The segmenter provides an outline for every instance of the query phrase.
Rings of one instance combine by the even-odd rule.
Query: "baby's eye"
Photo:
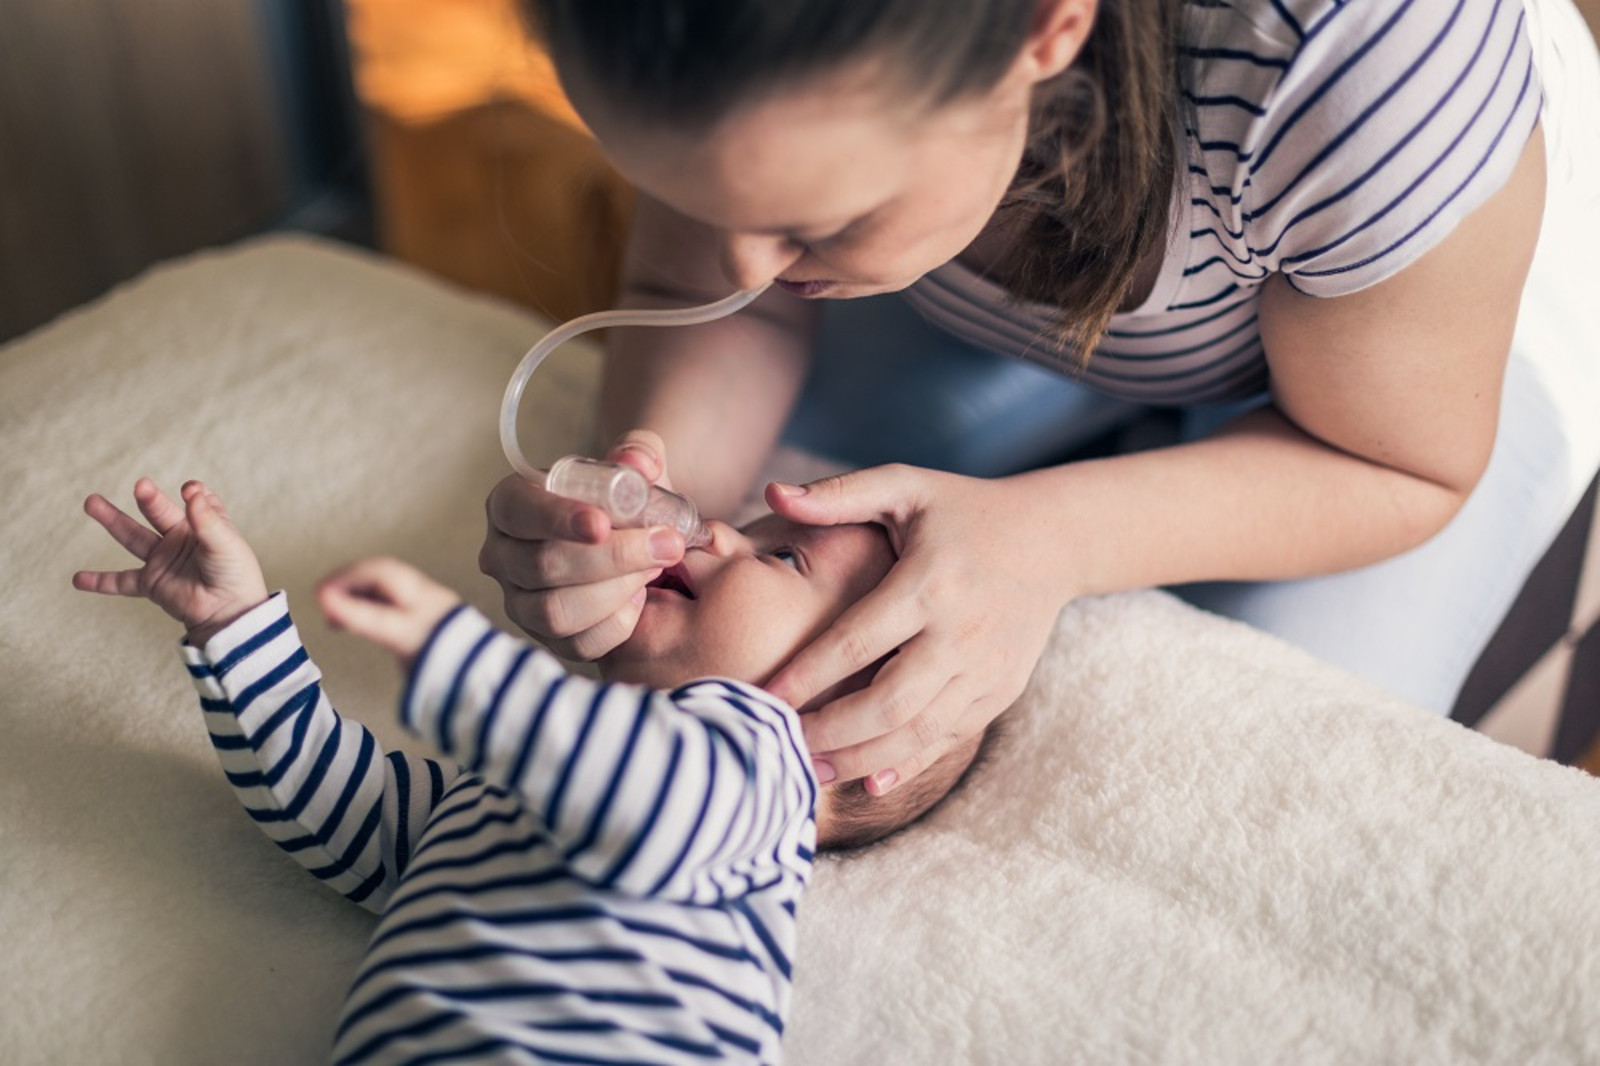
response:
[[[774,558],[792,567],[798,571],[800,567],[800,555],[794,548],[783,547],[772,550],[769,554]]]

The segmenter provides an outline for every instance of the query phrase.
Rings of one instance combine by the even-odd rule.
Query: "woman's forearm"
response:
[[[1203,580],[1282,580],[1343,571],[1377,562],[1417,546],[1444,527],[1464,502],[1463,492],[1341,452],[1307,435],[1270,407],[1250,414],[1211,438],[1180,446],[1037,471],[1014,478],[1018,490],[1036,497],[1042,531],[1054,528],[1060,566],[1056,574],[1065,598]]]
[[[810,333],[787,318],[775,318],[758,303],[729,318],[695,327],[619,330],[609,340],[602,387],[601,430],[605,442],[632,428],[648,428],[660,434],[666,444],[669,474],[676,489],[692,497],[707,517],[726,517],[745,497],[778,436],[795,401],[809,365]]]
[[[614,330],[608,338],[599,427],[605,444],[634,427],[652,429],[665,441],[669,475],[675,488],[693,498],[707,517],[726,517],[742,502],[783,427],[806,375],[819,307],[775,289],[732,316],[699,326]],[[716,232],[640,195],[625,259],[622,307],[684,307],[711,302],[729,294],[733,286],[723,271]]]

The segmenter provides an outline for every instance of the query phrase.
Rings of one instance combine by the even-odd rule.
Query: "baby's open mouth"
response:
[[[679,594],[691,600],[697,599],[689,580],[689,575],[685,566],[680,563],[663,570],[659,576],[648,583],[647,588],[661,589]]]

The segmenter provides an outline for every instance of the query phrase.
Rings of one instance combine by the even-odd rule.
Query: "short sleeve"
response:
[[[1241,205],[1250,257],[1306,294],[1327,297],[1349,294],[1389,278],[1430,250],[1506,183],[1538,121],[1542,97],[1522,4],[1517,0],[1410,0],[1395,4],[1353,3],[1327,5],[1316,23],[1309,25],[1253,127]]]

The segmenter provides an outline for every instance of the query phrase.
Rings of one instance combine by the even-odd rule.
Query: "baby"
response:
[[[250,815],[277,844],[326,884],[382,916],[344,1005],[332,1052],[337,1063],[428,1062],[479,1057],[521,1062],[777,1061],[789,1002],[796,908],[811,871],[815,849],[871,843],[919,818],[953,788],[975,759],[977,742],[952,752],[901,788],[875,799],[857,782],[818,787],[794,710],[759,689],[794,652],[882,579],[894,555],[880,526],[800,527],[770,515],[741,530],[711,522],[712,542],[651,582],[634,635],[601,662],[604,683],[571,674],[549,653],[498,630],[450,591],[398,560],[368,559],[327,577],[317,594],[328,621],[393,651],[408,673],[399,709],[403,724],[448,759],[381,751],[371,733],[332,710],[279,593],[270,596],[256,558],[215,495],[197,481],[184,484],[178,504],[144,478],[133,491],[148,528],[96,494],[84,509],[144,565],[124,572],[82,571],[72,581],[79,590],[147,597],[188,629],[182,651],[224,772]]]

